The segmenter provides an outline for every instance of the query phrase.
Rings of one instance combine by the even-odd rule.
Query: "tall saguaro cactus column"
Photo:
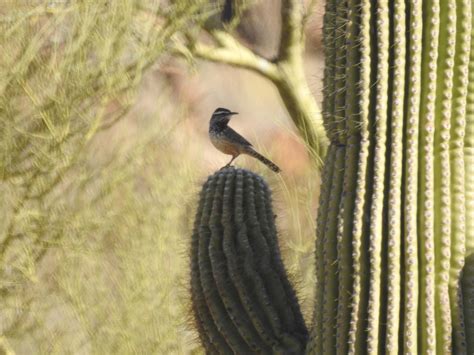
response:
[[[312,331],[308,349],[308,353],[360,353],[366,350],[370,353],[467,353],[460,280],[467,249],[472,252],[472,230],[466,230],[465,221],[472,219],[472,175],[465,175],[466,168],[472,170],[473,108],[465,105],[474,94],[472,84],[468,85],[471,33],[471,2],[451,0],[375,0],[327,0],[324,28],[326,58],[324,108],[325,125],[331,143],[324,168],[316,244],[317,290]],[[471,206],[470,215],[466,216],[466,205]]]

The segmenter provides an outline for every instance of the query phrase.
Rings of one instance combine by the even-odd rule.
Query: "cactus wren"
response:
[[[231,112],[230,110],[223,108],[217,108],[214,112],[210,120],[209,131],[210,140],[215,147],[222,152],[229,155],[232,155],[232,158],[226,167],[230,165],[238,155],[243,154],[247,154],[259,160],[266,165],[276,173],[280,172],[280,168],[272,162],[254,150],[253,145],[227,125],[233,115],[239,114],[236,112]]]

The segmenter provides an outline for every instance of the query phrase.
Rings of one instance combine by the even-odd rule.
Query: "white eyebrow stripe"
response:
[[[230,111],[226,109],[222,108],[218,108],[214,113],[215,114],[221,114],[226,113],[224,114],[230,113]]]

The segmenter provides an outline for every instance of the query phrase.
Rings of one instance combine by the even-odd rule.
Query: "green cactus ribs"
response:
[[[472,152],[474,113],[474,59],[472,21],[473,1],[441,0],[327,0],[323,27],[325,62],[323,116],[330,145],[323,171],[316,237],[316,290],[313,324],[307,350],[307,354],[418,354],[473,354],[473,269],[474,231],[472,227],[473,175]]]
[[[195,325],[203,345],[208,353],[236,353],[240,354],[263,353],[297,354],[304,351],[308,333],[298,303],[295,292],[289,281],[281,259],[271,202],[270,190],[263,179],[250,171],[229,167],[221,170],[209,177],[202,189],[194,226],[191,249],[191,294]]]

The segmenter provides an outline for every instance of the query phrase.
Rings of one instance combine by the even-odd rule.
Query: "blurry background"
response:
[[[0,352],[22,354],[127,354],[132,353],[179,354],[202,351],[192,328],[188,290],[188,249],[197,195],[206,177],[230,160],[212,146],[207,136],[209,118],[215,108],[224,107],[239,112],[230,125],[250,140],[259,151],[277,163],[284,171],[278,176],[257,161],[241,156],[234,163],[264,175],[272,188],[284,262],[298,291],[305,318],[310,322],[313,278],[313,247],[319,178],[273,84],[257,74],[245,70],[176,55],[172,48],[177,36],[193,34],[199,37],[203,27],[218,19],[219,7],[208,1],[37,1],[7,1],[0,9],[1,26],[0,31],[0,135]],[[277,54],[280,29],[280,2],[276,0],[248,1],[239,24],[230,31],[244,44],[267,59]],[[317,102],[321,102],[322,66],[321,34],[323,3],[306,1],[307,10],[305,68],[309,84]]]

